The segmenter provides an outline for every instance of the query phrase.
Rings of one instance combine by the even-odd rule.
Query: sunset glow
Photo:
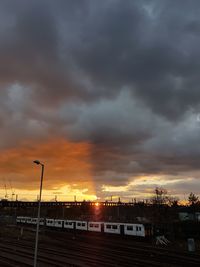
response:
[[[1,184],[1,189],[0,193],[2,197],[5,195],[5,184],[11,197],[10,183],[15,190],[15,194],[18,194],[18,197],[22,199],[36,199],[38,192],[36,188],[39,186],[40,173],[40,169],[33,165],[33,159],[40,158],[45,165],[45,175],[44,184],[43,199],[52,199],[56,195],[59,200],[72,200],[75,194],[79,200],[88,199],[92,200],[97,199],[94,190],[92,176],[92,167],[90,163],[90,152],[91,146],[86,143],[71,143],[64,140],[58,141],[49,141],[44,143],[34,144],[23,144],[20,148],[8,149],[3,150],[0,157]]]
[[[40,176],[40,168],[32,163],[36,159],[45,164],[43,199],[79,199],[104,200],[113,197],[116,201],[120,196],[125,202],[137,198],[143,199],[151,196],[156,186],[164,186],[170,194],[184,200],[191,191],[199,195],[200,185],[200,167],[199,163],[200,151],[200,105],[198,45],[198,25],[199,15],[186,0],[180,9],[176,2],[171,5],[166,1],[162,4],[158,1],[116,1],[62,1],[62,5],[54,1],[47,2],[37,1],[12,1],[12,6],[4,1],[1,5],[0,57],[1,61],[0,84],[0,194],[3,199],[6,195],[6,187],[10,198],[17,194],[19,199],[36,199]],[[11,186],[16,193],[11,193]]]

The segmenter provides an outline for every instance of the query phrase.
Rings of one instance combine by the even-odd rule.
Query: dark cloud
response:
[[[109,0],[104,2],[87,0],[77,1],[28,1],[23,0],[17,1],[1,1],[0,18],[0,102],[1,148],[16,147],[25,141],[65,138],[73,142],[86,142],[92,144],[90,159],[98,189],[100,183],[120,184],[128,182],[133,176],[154,174],[161,175],[168,173],[175,176],[183,171],[191,173],[199,168],[198,159],[200,149],[199,145],[200,123],[198,117],[200,105],[199,75],[200,61],[200,36],[199,1],[166,0],[136,1]]]

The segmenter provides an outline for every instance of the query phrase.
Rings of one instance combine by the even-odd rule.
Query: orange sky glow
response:
[[[33,164],[33,159],[38,159],[45,164],[43,199],[49,200],[56,196],[58,200],[69,200],[73,199],[75,194],[77,196],[77,200],[88,199],[92,200],[97,199],[94,190],[92,176],[92,167],[90,161],[90,151],[91,145],[87,143],[73,143],[62,140],[50,140],[45,143],[33,143],[29,144],[25,143],[19,148],[6,149],[1,152],[0,156],[1,188],[0,193],[2,198],[5,194],[5,183],[9,194],[11,198],[11,186],[17,195],[23,199],[36,199],[38,193],[36,189],[39,185],[40,171],[39,167]]]
[[[130,176],[129,181],[121,185],[110,184],[100,180],[99,192],[96,191],[95,180],[95,171],[92,159],[94,145],[86,142],[72,142],[61,139],[50,139],[45,142],[25,142],[18,147],[1,150],[0,157],[0,198],[6,197],[10,200],[15,200],[17,194],[18,200],[30,201],[37,200],[40,180],[40,167],[33,164],[33,160],[38,159],[45,164],[43,191],[42,199],[48,201],[73,201],[75,197],[77,201],[88,200],[94,201],[109,200],[118,201],[119,197],[124,201],[131,201],[135,198],[140,199],[151,198],[154,190],[155,186],[164,186],[164,188],[172,187],[177,183],[181,181],[180,178],[170,180],[163,176],[152,175],[147,177],[143,176]],[[169,193],[180,198],[182,203],[186,204],[186,196],[180,196],[176,194],[176,190],[169,192]],[[189,183],[193,178],[187,178]],[[141,188],[145,185],[144,189]]]

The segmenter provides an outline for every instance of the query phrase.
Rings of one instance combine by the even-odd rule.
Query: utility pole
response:
[[[38,165],[41,165],[42,169],[41,167],[41,172],[40,187],[40,191],[38,203],[38,211],[37,222],[36,235],[35,244],[34,261],[34,267],[37,267],[37,262],[38,246],[38,241],[39,233],[40,217],[41,202],[42,190],[43,181],[44,169],[44,163],[43,165],[40,161],[36,160],[33,162]]]
[[[6,184],[5,182],[5,199],[8,199],[7,189]]]
[[[14,191],[10,180],[10,185],[12,196],[12,198],[11,198],[13,202],[13,198],[15,195],[15,191]]]

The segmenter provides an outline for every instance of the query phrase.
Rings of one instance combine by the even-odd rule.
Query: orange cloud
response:
[[[0,172],[1,178],[0,178],[2,190],[5,183],[9,184],[9,181],[11,181],[16,190],[34,190],[39,187],[40,169],[38,166],[33,164],[33,160],[38,159],[45,164],[44,183],[44,188],[52,193],[64,194],[63,188],[67,186],[66,194],[81,194],[83,197],[85,193],[89,199],[90,194],[94,199],[95,195],[92,178],[92,167],[90,162],[91,144],[85,142],[75,143],[69,142],[65,140],[49,140],[45,143],[25,143],[19,148],[6,149],[1,151],[0,156]]]

